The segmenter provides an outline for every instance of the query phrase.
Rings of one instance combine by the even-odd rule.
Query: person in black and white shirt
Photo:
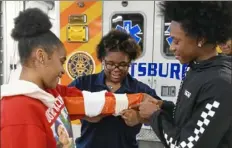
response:
[[[168,148],[232,148],[232,87],[231,83],[232,71],[232,60],[230,56],[222,56],[217,54],[216,45],[225,43],[232,36],[232,2],[226,1],[164,1],[159,4],[163,14],[171,20],[171,30],[170,34],[173,39],[171,46],[172,51],[175,53],[176,58],[183,64],[188,64],[188,70],[180,88],[176,104],[166,101],[161,101],[161,105],[157,105],[154,101],[146,101],[138,105],[139,115],[142,119],[146,119],[162,142]]]

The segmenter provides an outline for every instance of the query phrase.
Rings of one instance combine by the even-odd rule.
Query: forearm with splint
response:
[[[74,87],[68,87],[59,85],[57,88],[58,91],[63,98],[67,109],[71,118],[79,119],[85,116],[92,117],[100,115],[118,115],[122,110],[127,109],[131,106],[142,102],[143,98],[144,95],[142,93],[132,94],[116,94],[109,92],[103,91],[99,92],[95,92],[81,91]]]

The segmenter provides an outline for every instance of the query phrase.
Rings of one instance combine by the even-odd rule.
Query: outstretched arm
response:
[[[81,91],[78,89],[74,87],[68,87],[60,85],[57,85],[57,90],[59,93],[63,98],[67,109],[70,115],[71,116],[75,116],[77,120],[77,116],[82,117],[84,116],[93,117],[103,114],[104,115],[113,115],[111,114],[119,115],[119,114],[122,110],[127,109],[132,105],[136,104],[141,103],[143,99],[143,95],[142,93],[132,94],[116,94],[109,92],[103,91],[97,92]]]

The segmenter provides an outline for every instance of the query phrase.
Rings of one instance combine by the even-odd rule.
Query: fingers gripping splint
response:
[[[128,107],[129,100],[128,102],[128,98],[126,94],[114,94],[116,101],[115,110],[115,114],[113,115],[117,115],[115,116],[119,115],[120,112],[126,109],[128,109],[129,105]]]

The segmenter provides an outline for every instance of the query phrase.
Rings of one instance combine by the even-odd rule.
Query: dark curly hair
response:
[[[181,24],[182,28],[186,33],[186,35],[190,36],[197,39],[203,38],[206,39],[206,43],[211,44],[218,44],[226,42],[232,35],[232,2],[228,1],[162,1],[159,5],[165,17],[170,20],[175,21]]]
[[[55,34],[50,31],[52,25],[50,21],[48,16],[38,8],[29,8],[24,11],[20,12],[19,16],[14,19],[14,27],[12,31],[11,35],[14,40],[18,41],[18,47],[21,64],[27,61],[31,54],[34,48],[41,48],[45,50],[50,56],[54,49],[63,48],[64,48],[63,44]]]
[[[102,61],[102,59],[106,56],[107,52],[112,52],[119,51],[123,52],[128,55],[130,60],[136,60],[141,54],[141,49],[140,47],[130,35],[130,34],[127,33],[123,31],[119,31],[114,29],[112,29],[109,33],[102,38],[100,42],[97,46],[97,56],[98,60]]]

